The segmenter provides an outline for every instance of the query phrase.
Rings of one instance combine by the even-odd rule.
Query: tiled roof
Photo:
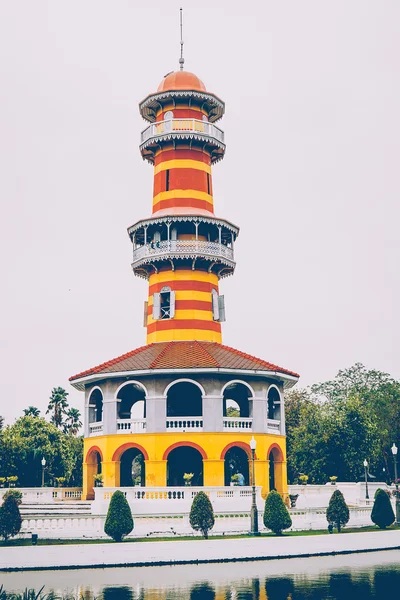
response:
[[[193,341],[172,341],[168,342],[153,343],[136,349],[128,353],[101,364],[71,377],[70,382],[91,375],[143,370],[209,368],[267,371],[272,371],[299,378],[298,374],[263,360],[244,353],[230,347],[213,342]]]

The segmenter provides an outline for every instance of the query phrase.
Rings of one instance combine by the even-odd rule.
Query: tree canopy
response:
[[[40,485],[42,473],[41,461],[44,456],[46,460],[45,480],[49,481],[57,477],[65,477],[75,485],[81,484],[78,478],[81,472],[82,452],[82,439],[67,435],[62,432],[53,424],[47,422],[44,418],[29,416],[23,416],[12,425],[5,427],[2,431],[0,437],[0,476],[17,475],[19,485],[28,487]]]
[[[308,473],[310,483],[326,483],[332,475],[343,481],[356,481],[363,476],[363,460],[367,457],[371,472],[381,480],[389,476],[393,480],[393,462],[390,449],[393,442],[400,443],[400,384],[387,374],[376,370],[367,370],[360,362],[347,369],[341,370],[333,380],[313,385],[310,389],[288,391],[285,400],[288,455],[288,473],[290,482],[295,481],[300,473]]]

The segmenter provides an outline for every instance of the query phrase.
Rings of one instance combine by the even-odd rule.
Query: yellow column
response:
[[[204,486],[224,486],[224,460],[218,459],[203,459],[203,470]]]
[[[102,464],[103,483],[104,487],[119,487],[120,483],[120,461],[103,461]]]
[[[284,500],[286,499],[288,494],[287,475],[287,465],[286,461],[275,461],[274,466],[275,464],[275,486],[277,490],[282,496]]]
[[[167,483],[167,460],[145,460],[146,487],[165,487]]]
[[[82,480],[83,486],[82,495],[82,499],[93,499],[94,496],[93,491],[93,482],[94,472],[92,473],[91,465],[87,463],[83,463],[83,469]]]
[[[256,486],[262,486],[261,494],[264,499],[269,491],[269,460],[261,460],[257,459],[255,462],[255,480]],[[250,465],[251,468],[251,462]]]

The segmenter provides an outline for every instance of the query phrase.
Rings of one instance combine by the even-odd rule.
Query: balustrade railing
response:
[[[94,422],[89,424],[89,434],[92,436],[100,434],[103,432],[103,423],[101,422]]]
[[[157,242],[153,242],[137,247],[133,251],[133,263],[147,257],[155,258],[158,256],[162,256],[167,253],[178,254],[199,255],[215,257],[223,257],[229,260],[234,260],[233,247],[228,247],[221,243],[201,240],[165,240]]]
[[[252,418],[236,417],[223,417],[223,429],[226,430],[240,429],[243,430],[252,430]]]
[[[203,421],[202,417],[172,417],[166,419],[166,427],[167,431],[184,431],[188,430],[195,431],[201,431],[203,428]]]
[[[160,136],[178,134],[191,134],[213,138],[222,143],[224,143],[224,132],[219,128],[213,124],[205,121],[194,119],[172,119],[154,123],[141,132],[141,143],[144,143],[150,139]]]
[[[146,418],[140,419],[117,419],[117,433],[146,433]]]
[[[272,433],[279,434],[280,432],[280,420],[267,419],[267,429],[268,433]]]
[[[94,488],[95,499],[92,505],[92,514],[106,514],[112,494],[118,489],[124,494],[135,515],[146,514],[181,514],[190,511],[192,502],[197,493],[202,491],[207,495],[216,511],[221,510],[232,512],[250,512],[252,496],[252,486],[229,487],[217,486],[210,487],[204,486],[149,487],[134,486],[136,487],[108,488]],[[256,486],[256,499],[259,510],[263,508],[263,500],[261,496],[261,486]]]

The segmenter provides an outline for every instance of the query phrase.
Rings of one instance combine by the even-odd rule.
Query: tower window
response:
[[[172,120],[173,118],[173,111],[167,111],[164,115],[164,120],[169,121],[167,120]]]
[[[225,321],[225,308],[224,297],[223,295],[219,295],[217,291],[213,289],[211,294],[212,298],[212,305],[213,319],[214,321],[223,322]]]
[[[163,287],[159,293],[153,293],[153,320],[157,320],[170,319],[174,317],[175,313],[175,292],[168,287]]]
[[[166,173],[166,177],[165,188],[167,192],[169,190],[170,180],[170,171],[168,168],[165,172]]]
[[[210,175],[209,173],[205,174],[207,175],[207,192],[210,196],[211,194],[211,186]]]

